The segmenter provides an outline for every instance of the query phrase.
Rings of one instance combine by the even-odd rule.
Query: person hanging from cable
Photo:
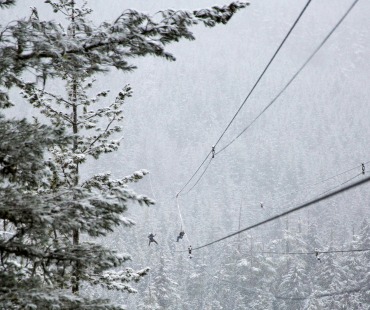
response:
[[[318,249],[315,249],[315,255],[318,261],[321,262],[321,260],[319,256],[319,252]]]
[[[148,243],[149,247],[152,242],[153,242],[157,244],[158,245],[157,241],[153,238],[156,236],[152,233],[151,232],[148,236],[149,240],[149,245]]]
[[[191,244],[188,248],[189,257],[191,260],[192,256],[192,248]]]
[[[183,238],[185,234],[185,233],[182,229],[177,237],[177,242],[179,242],[179,240]]]

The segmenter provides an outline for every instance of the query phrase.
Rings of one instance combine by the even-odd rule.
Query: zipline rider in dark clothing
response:
[[[177,242],[179,242],[179,240],[183,238],[185,234],[184,230],[183,232],[182,230],[179,234],[179,236],[177,236]]]
[[[156,236],[152,233],[151,232],[148,236],[149,240],[149,245],[148,243],[149,247],[151,243],[154,242],[158,245],[157,241],[154,239],[154,236]]]

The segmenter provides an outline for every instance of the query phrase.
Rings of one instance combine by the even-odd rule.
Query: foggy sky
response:
[[[369,114],[370,82],[370,2],[362,0],[320,51],[276,103],[264,114],[252,128],[224,152],[216,157],[206,175],[195,189],[181,200],[184,222],[188,225],[194,244],[205,243],[211,237],[219,237],[226,232],[234,231],[238,226],[239,205],[243,204],[242,225],[248,225],[286,208],[288,201],[279,199],[263,214],[258,207],[259,201],[270,202],[282,193],[298,189],[300,185],[330,176],[370,160]],[[146,225],[155,230],[163,229],[164,219],[176,223],[178,219],[173,198],[203,160],[238,108],[306,2],[302,1],[277,1],[262,0],[251,2],[250,6],[235,15],[228,24],[209,29],[200,26],[193,28],[197,41],[182,41],[167,47],[177,58],[175,63],[152,57],[129,60],[139,68],[133,73],[112,72],[98,77],[98,87],[111,90],[112,97],[127,83],[132,85],[135,94],[126,103],[124,130],[124,140],[119,152],[113,153],[82,169],[85,175],[109,170],[118,177],[142,168],[150,169],[153,191],[147,179],[137,186],[137,190],[156,197],[159,204],[148,212],[151,223],[141,221],[143,213],[131,209],[130,213],[140,225]],[[353,1],[318,1],[314,0],[245,106],[221,142],[220,148],[236,135],[269,103],[327,34]],[[105,20],[114,20],[120,12],[128,8],[152,12],[167,8],[181,9],[207,7],[216,1],[111,1],[92,1],[89,5],[94,11],[93,18],[97,24]],[[351,222],[369,215],[365,191],[359,190],[353,195],[345,195],[346,205],[341,205],[339,198],[330,204],[342,212],[333,212],[326,209],[323,216],[344,218]],[[1,13],[2,23],[29,14],[30,1],[19,1],[16,7]],[[51,11],[40,1],[39,15],[41,19],[53,18]],[[300,202],[314,193],[310,193],[294,201]],[[220,229],[209,235],[216,225]]]

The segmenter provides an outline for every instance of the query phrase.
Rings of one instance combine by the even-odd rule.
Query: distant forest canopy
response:
[[[2,109],[0,154],[1,176],[0,217],[1,283],[0,308],[11,309],[35,305],[41,309],[56,305],[72,309],[262,309],[364,309],[370,304],[369,289],[369,190],[364,186],[231,238],[188,254],[188,248],[203,245],[290,209],[323,193],[367,177],[370,170],[368,152],[370,77],[369,2],[360,1],[317,54],[271,107],[232,145],[214,157],[205,174],[193,189],[179,198],[182,221],[176,203],[176,195],[213,147],[308,1],[258,1],[245,8],[245,2],[226,3],[212,9],[215,1],[207,0],[208,11],[200,10],[198,1],[110,1],[92,1],[78,13],[87,21],[70,28],[64,14],[53,14],[54,6],[40,1],[30,9],[28,1],[0,1],[1,30],[0,41],[0,104]],[[281,90],[343,15],[353,2],[328,3],[312,2],[216,149],[216,153],[248,126]],[[201,26],[227,22],[212,29]],[[174,23],[161,28],[163,18]],[[151,232],[158,244],[147,242]],[[124,41],[115,41],[122,32]],[[186,234],[176,242],[181,230]],[[98,46],[103,41],[113,46]],[[78,106],[78,114],[73,113],[73,106]],[[365,162],[365,176],[361,164]]]

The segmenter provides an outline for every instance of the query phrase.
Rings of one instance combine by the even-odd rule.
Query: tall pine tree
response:
[[[8,89],[13,86],[19,87],[25,99],[47,117],[49,126],[34,122],[10,120],[0,117],[2,141],[0,148],[0,218],[3,223],[3,230],[0,236],[0,271],[1,282],[0,307],[7,309],[29,308],[92,309],[122,309],[108,300],[95,300],[78,295],[80,283],[87,283],[121,291],[136,292],[129,283],[137,281],[147,273],[147,269],[136,271],[122,266],[130,257],[126,254],[119,254],[93,242],[80,242],[80,232],[92,237],[104,236],[120,224],[131,226],[134,222],[122,216],[130,201],[149,205],[153,202],[146,196],[135,194],[128,185],[143,178],[147,171],[142,170],[118,179],[112,179],[109,173],[98,173],[86,181],[80,179],[80,166],[88,160],[118,149],[120,139],[114,139],[114,135],[122,129],[116,123],[122,120],[122,104],[132,93],[128,85],[105,107],[96,106],[108,94],[103,90],[90,99],[87,90],[93,86],[92,75],[108,70],[113,67],[127,72],[136,68],[128,62],[133,57],[152,55],[175,61],[174,56],[165,50],[166,45],[184,38],[190,40],[196,39],[188,28],[199,23],[212,27],[219,23],[227,23],[236,11],[245,7],[247,3],[238,1],[221,7],[191,11],[164,10],[152,16],[132,10],[126,10],[112,22],[106,22],[96,26],[87,18],[92,11],[84,5],[78,7],[74,0],[47,1],[55,13],[66,16],[69,21],[66,28],[58,22],[40,20],[37,8],[32,6],[30,17],[13,21],[0,28],[0,109],[11,106]],[[64,82],[66,91],[56,95],[47,89],[50,80]],[[24,70],[30,71],[38,77],[35,82],[24,81]],[[11,0],[1,0],[0,8],[7,8],[16,2]]]

